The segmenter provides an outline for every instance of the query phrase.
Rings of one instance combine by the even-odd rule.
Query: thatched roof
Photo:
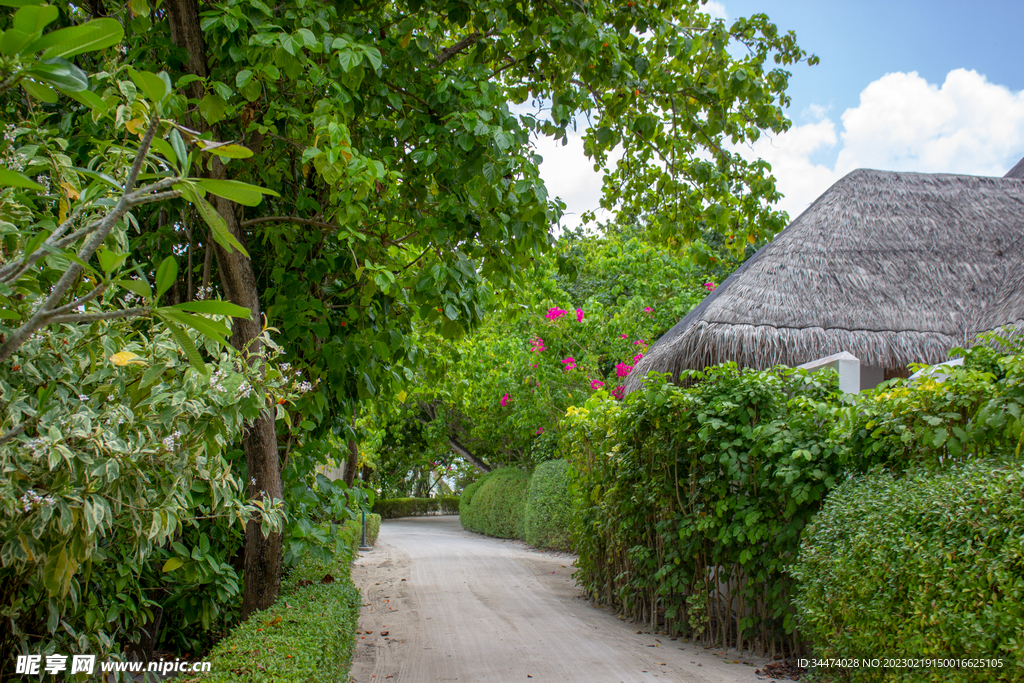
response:
[[[1024,180],[951,175],[856,170],[835,183],[771,242],[754,255],[655,343],[627,380],[626,390],[633,391],[650,370],[673,373],[729,361],[758,369],[780,364],[793,366],[846,350],[866,364],[895,370],[913,362],[937,363],[946,359],[949,348],[970,343],[977,333],[1024,320]]]

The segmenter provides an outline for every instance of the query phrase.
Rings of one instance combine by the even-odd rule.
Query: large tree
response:
[[[242,180],[278,191],[256,208],[246,193],[221,192],[207,221],[224,226],[248,252],[223,250],[204,237],[197,220],[150,220],[154,248],[189,253],[180,298],[196,297],[197,284],[215,269],[224,297],[253,311],[251,321],[236,321],[232,342],[241,348],[255,341],[266,317],[305,376],[318,385],[296,407],[297,429],[349,435],[359,400],[401,390],[421,354],[408,335],[414,324],[434,325],[446,336],[457,336],[474,324],[509,279],[523,277],[532,257],[546,249],[561,206],[546,195],[531,135],[564,138],[573,128],[586,130],[586,149],[597,165],[606,166],[609,152],[621,147],[623,157],[606,177],[606,202],[661,236],[687,241],[712,229],[740,246],[781,229],[782,221],[767,205],[778,197],[766,163],[748,163],[725,148],[789,126],[782,112],[788,72],[765,65],[771,59],[784,66],[805,58],[791,34],[782,34],[762,15],[726,26],[701,13],[696,2],[665,0],[661,2],[449,0],[360,3],[346,1],[286,0],[272,7],[261,0],[165,0],[151,9],[144,0],[133,0],[126,11],[128,58],[139,67],[168,70],[180,94],[169,109],[201,137],[235,141],[253,151],[253,157],[208,165],[203,172],[213,180]],[[244,613],[269,606],[278,593],[281,537],[263,537],[254,522],[247,531]],[[244,440],[252,492],[282,496],[279,445],[271,420],[252,423]],[[87,5],[96,14],[114,11],[97,0]],[[216,265],[197,254],[215,249]],[[526,105],[531,101],[546,108],[543,117]]]

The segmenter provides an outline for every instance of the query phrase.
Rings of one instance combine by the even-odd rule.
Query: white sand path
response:
[[[644,683],[653,682],[734,683],[764,680],[753,673],[763,662],[742,654],[708,649],[647,632],[644,627],[618,619],[610,610],[594,608],[572,581],[573,555],[537,551],[520,542],[495,539],[463,530],[456,516],[432,516],[384,521],[376,547],[357,558],[351,575],[364,596],[356,654],[351,673],[357,683],[431,683],[437,681],[458,681],[462,683]]]

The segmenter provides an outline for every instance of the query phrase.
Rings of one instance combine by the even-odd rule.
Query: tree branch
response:
[[[47,320],[47,324],[95,322],[148,315],[153,311],[148,307],[134,307],[134,308],[91,314],[78,314],[57,316]]]
[[[442,65],[453,57],[470,47],[480,40],[494,35],[493,30],[482,34],[478,31],[475,31],[451,46],[443,49],[437,54],[436,59],[438,65]]]
[[[453,438],[449,436],[448,439],[449,444],[455,452],[461,456],[483,473],[489,472],[492,468],[483,461],[475,456]]]

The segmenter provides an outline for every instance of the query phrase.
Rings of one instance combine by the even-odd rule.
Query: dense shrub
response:
[[[535,547],[566,551],[570,550],[570,534],[571,502],[567,487],[567,462],[563,460],[552,460],[538,465],[532,474],[525,511],[524,529],[526,542]]]
[[[938,472],[915,468],[899,479],[888,473],[876,473],[849,481],[830,494],[821,512],[805,531],[799,559],[791,571],[799,580],[795,601],[800,610],[802,633],[813,642],[816,657],[1004,657],[1004,669],[953,670],[932,668],[913,671],[846,670],[842,681],[1022,681],[1024,660],[1024,465],[975,462]]]
[[[459,496],[450,495],[431,498],[414,498],[410,497],[402,498],[380,499],[376,500],[372,509],[384,519],[389,519],[436,513],[445,514],[457,514],[459,510]]]
[[[282,683],[314,680],[347,683],[361,601],[360,593],[351,581],[350,569],[361,535],[361,524],[347,520],[340,532],[340,541],[332,562],[325,563],[311,555],[294,569],[283,584],[280,599],[267,610],[253,614],[217,645],[206,658],[211,664],[211,672],[192,680],[214,683],[244,680],[253,683]]]
[[[577,581],[598,601],[613,605],[632,618],[710,642],[766,649],[792,649],[795,620],[789,597],[792,580],[784,571],[796,556],[801,530],[841,475],[842,465],[825,437],[837,407],[834,373],[810,375],[782,368],[757,373],[728,364],[689,375],[687,388],[652,381],[623,405],[604,394],[595,395],[582,409],[571,409],[562,451],[570,458],[573,496],[573,548],[578,552]]]
[[[1024,354],[1015,342],[992,337],[989,344],[967,350],[964,365],[913,381],[898,380],[857,395],[839,395],[829,375],[808,376],[783,367],[762,372],[742,371],[728,364],[683,376],[683,388],[653,381],[622,404],[598,394],[579,409],[570,409],[561,451],[570,461],[570,484],[573,500],[573,548],[578,552],[579,582],[598,600],[616,606],[628,615],[712,642],[790,651],[802,649],[791,598],[795,580],[788,570],[796,558],[803,528],[815,515],[827,493],[850,476],[882,469],[895,475],[926,470],[943,475],[984,459],[1011,462],[1018,457],[1024,433]],[[873,555],[862,562],[883,562],[865,567],[866,575],[886,576],[886,563]],[[886,632],[887,642],[900,642],[901,630]],[[890,584],[911,591],[916,584],[901,580]],[[815,540],[807,540],[803,552],[816,552]],[[962,544],[971,544],[972,535],[963,530]]]
[[[521,469],[508,467],[494,470],[484,475],[476,482],[468,487],[463,494],[463,502],[460,506],[460,520],[465,529],[501,538],[513,538],[521,540],[525,538],[524,526],[526,501],[529,490],[530,475]]]
[[[368,513],[366,516],[366,546],[373,546],[378,538],[381,524],[381,515],[374,513]],[[354,521],[358,528],[357,546],[362,544],[362,518],[358,513]]]
[[[941,374],[930,375],[913,382],[900,382],[858,395],[848,408],[839,413],[840,420],[831,434],[831,439],[856,469],[862,472],[879,465],[894,473],[919,464],[931,467],[945,467],[951,463],[975,457],[1002,458],[1015,456],[1024,428],[1024,355],[1019,343],[992,335],[988,338],[991,345],[978,345],[965,352],[958,349],[952,352],[965,357],[963,367],[941,368]]]

